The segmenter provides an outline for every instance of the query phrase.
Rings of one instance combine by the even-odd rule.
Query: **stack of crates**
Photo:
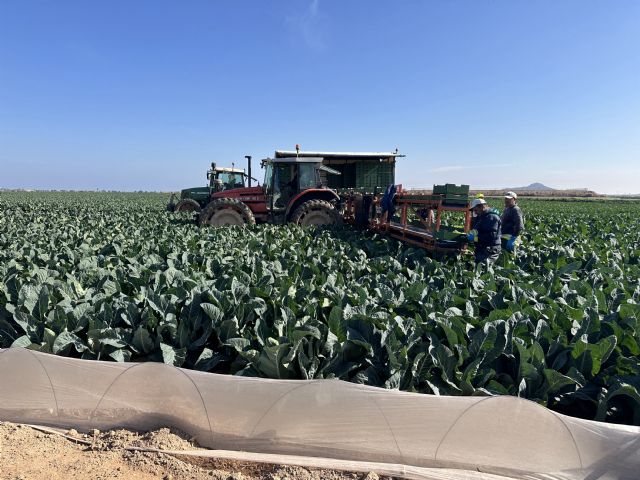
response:
[[[364,161],[356,163],[356,187],[359,188],[372,189],[376,187],[384,189],[395,181],[394,174],[395,163],[375,161]]]
[[[443,197],[443,205],[458,207],[463,207],[467,205],[469,201],[469,185],[464,185],[447,184],[443,185],[433,185],[433,195],[439,195]]]
[[[383,190],[389,185],[394,183],[395,179],[395,165],[392,163],[376,161],[360,161],[347,164],[327,164],[332,168],[340,172],[342,175],[326,175],[326,184],[329,188],[340,189],[355,189],[373,192],[376,187]]]

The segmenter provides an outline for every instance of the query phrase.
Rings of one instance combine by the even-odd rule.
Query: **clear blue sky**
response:
[[[397,148],[408,156],[399,162],[397,180],[415,188],[445,182],[468,183],[477,188],[516,186],[539,181],[554,187],[588,187],[604,193],[640,192],[640,2],[636,0],[597,1],[579,0],[360,1],[326,0],[64,1],[0,0],[0,187],[138,190],[175,190],[204,183],[207,166],[213,160],[223,164],[242,163],[245,153],[260,159],[299,143],[307,150],[391,150]]]

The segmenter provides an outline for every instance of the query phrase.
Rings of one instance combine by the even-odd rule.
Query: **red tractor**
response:
[[[263,160],[262,165],[265,170],[264,186],[239,188],[213,193],[210,201],[199,215],[199,224],[216,226],[253,224],[262,222],[275,223],[295,223],[303,226],[318,225],[333,225],[341,222],[341,216],[338,210],[340,201],[339,195],[333,190],[326,187],[328,175],[340,175],[340,172],[324,165],[322,157],[289,157]]]

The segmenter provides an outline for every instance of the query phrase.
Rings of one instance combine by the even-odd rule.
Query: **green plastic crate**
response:
[[[377,187],[384,189],[395,181],[394,174],[394,164],[383,162],[377,161],[361,161],[356,164],[356,188],[367,188],[371,189]]]
[[[434,185],[433,190],[433,194],[443,196],[443,204],[451,206],[464,206],[468,204],[469,196],[469,185],[464,185],[447,184],[443,185]]]
[[[464,195],[468,196],[469,192],[469,185],[464,185],[446,184],[444,185],[434,185],[433,189],[433,193],[447,196],[450,195],[454,196],[459,195]]]

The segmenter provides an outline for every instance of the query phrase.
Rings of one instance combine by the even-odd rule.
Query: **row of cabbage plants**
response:
[[[23,347],[78,358],[123,361],[161,361],[177,366],[219,373],[292,379],[335,378],[389,388],[443,395],[518,395],[572,416],[640,425],[640,227],[639,202],[523,202],[527,230],[516,256],[506,255],[493,267],[476,269],[469,255],[437,261],[417,250],[379,236],[352,230],[304,230],[296,227],[258,226],[249,228],[199,229],[188,216],[168,215],[164,210],[166,196],[155,194],[80,193],[2,193],[0,203],[0,348]]]

